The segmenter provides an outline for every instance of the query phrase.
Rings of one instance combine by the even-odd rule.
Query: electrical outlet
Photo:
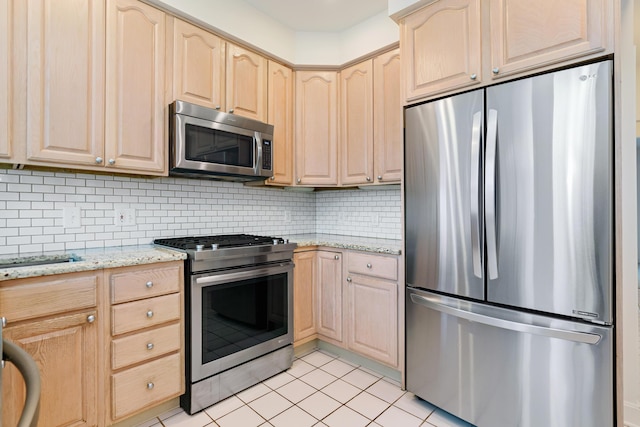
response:
[[[81,211],[79,207],[63,207],[63,228],[76,228],[81,227]]]
[[[378,213],[373,213],[371,217],[371,221],[374,226],[380,225],[379,224],[380,220],[379,215]]]
[[[136,223],[135,209],[131,208],[120,208],[116,209],[115,208],[114,223],[117,226],[128,226],[135,225]]]
[[[292,219],[291,214],[291,212],[287,210],[285,211],[284,212],[284,222],[287,224],[291,223]]]

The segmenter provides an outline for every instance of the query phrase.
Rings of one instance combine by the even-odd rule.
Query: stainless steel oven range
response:
[[[186,393],[181,398],[181,407],[191,415],[231,395],[289,368],[293,359],[293,294],[293,254],[296,244],[280,238],[245,235],[225,235],[160,239],[156,239],[153,243],[184,251],[188,256],[185,266],[186,333],[185,337]]]

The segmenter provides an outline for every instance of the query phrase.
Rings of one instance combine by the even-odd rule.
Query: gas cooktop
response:
[[[160,245],[183,250],[201,250],[229,248],[240,247],[281,244],[288,243],[288,240],[282,238],[265,236],[259,236],[244,234],[236,234],[232,235],[225,235],[203,236],[168,238],[155,239],[154,243]]]

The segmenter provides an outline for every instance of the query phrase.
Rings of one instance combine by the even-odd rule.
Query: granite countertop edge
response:
[[[9,267],[0,269],[0,281],[17,279],[98,270],[102,269],[142,265],[163,262],[178,261],[186,259],[186,253],[176,251],[166,248],[161,248],[150,245],[131,246],[111,247],[96,249],[72,250],[53,253],[45,253],[22,256],[18,258],[33,258],[34,260],[43,259],[60,258],[62,253],[68,258],[78,259],[76,261],[39,265]]]
[[[323,234],[301,234],[299,235],[293,235],[285,236],[291,242],[297,243],[298,248],[310,247],[317,246],[361,251],[381,254],[400,255],[402,252],[402,240],[339,235]]]

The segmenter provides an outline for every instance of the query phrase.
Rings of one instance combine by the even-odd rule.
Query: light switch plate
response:
[[[80,207],[63,207],[63,228],[76,228],[81,227],[81,211]]]
[[[136,223],[135,209],[131,208],[118,208],[113,212],[115,213],[114,218],[114,225],[119,226],[128,226],[135,225]]]

